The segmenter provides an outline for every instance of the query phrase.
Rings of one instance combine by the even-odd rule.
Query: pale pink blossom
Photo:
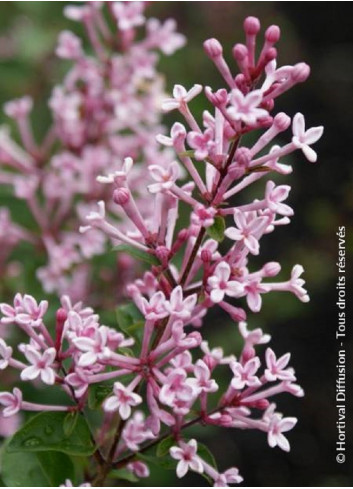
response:
[[[292,216],[294,213],[293,209],[287,205],[282,202],[286,200],[291,189],[290,186],[284,185],[280,185],[276,187],[275,183],[272,181],[268,181],[266,185],[265,201],[268,208],[272,211],[278,214],[285,216]]]
[[[239,282],[234,280],[230,280],[231,272],[231,268],[227,262],[221,261],[216,267],[212,276],[208,278],[208,285],[211,291],[210,294],[211,299],[214,303],[218,303],[223,301],[225,295],[232,297],[240,297],[243,292],[243,285]]]
[[[268,112],[264,109],[259,107],[262,101],[263,96],[261,90],[254,90],[245,95],[238,89],[233,89],[231,93],[230,100],[231,106],[226,110],[231,119],[237,122],[241,120],[244,124],[253,125],[260,119],[268,116]]]
[[[169,300],[165,302],[165,307],[170,314],[177,318],[184,320],[189,319],[192,311],[196,303],[197,299],[196,294],[193,294],[184,299],[183,296],[183,291],[181,286],[177,286],[172,292]]]
[[[106,412],[113,412],[118,411],[122,419],[125,420],[129,418],[131,414],[131,408],[136,406],[142,402],[141,396],[132,391],[121,383],[115,381],[113,389],[113,395],[107,398],[104,403],[103,407]]]
[[[243,477],[239,475],[239,470],[236,468],[231,468],[222,473],[223,474],[218,474],[218,478],[215,480],[214,487],[227,487],[229,483],[230,484],[239,484],[243,481]]]
[[[259,378],[255,375],[258,370],[260,366],[260,361],[258,357],[254,357],[249,360],[243,365],[239,362],[234,361],[230,363],[230,367],[234,375],[231,384],[234,389],[238,390],[242,389],[246,386],[252,387],[261,385]]]
[[[143,313],[146,319],[155,321],[163,318],[168,316],[168,312],[165,307],[165,303],[166,299],[164,294],[160,290],[152,295],[149,301],[142,297],[140,305]]]
[[[0,370],[2,370],[6,369],[9,364],[9,360],[11,359],[13,351],[11,347],[7,345],[5,341],[1,338],[0,339]]]
[[[180,171],[179,166],[177,162],[172,162],[167,168],[163,168],[157,165],[150,165],[149,168],[150,174],[156,183],[148,185],[148,189],[152,194],[157,193],[165,191],[171,189],[171,188],[180,175]]]
[[[227,237],[233,240],[242,242],[249,252],[255,255],[259,255],[259,238],[263,231],[266,218],[254,216],[252,212],[242,212],[238,210],[235,210],[234,215],[234,220],[237,226],[238,227],[230,227],[226,229],[225,234]]]
[[[267,348],[266,353],[266,362],[267,368],[264,373],[265,377],[267,381],[272,382],[276,380],[296,380],[292,369],[285,369],[289,363],[290,357],[290,352],[284,355],[277,359],[275,353],[271,348]]]
[[[195,97],[202,91],[202,85],[196,84],[188,91],[181,85],[174,85],[173,94],[173,98],[166,99],[162,104],[163,111],[167,112],[176,109],[180,109],[189,102]]]
[[[144,2],[138,1],[132,2],[114,2],[112,5],[112,9],[117,19],[119,29],[123,31],[127,30],[143,25],[145,21],[145,18],[143,14],[145,7]]]
[[[0,403],[4,408],[2,413],[4,417],[9,417],[14,415],[20,411],[22,404],[22,393],[19,389],[15,387],[12,393],[8,392],[0,392]]]
[[[33,380],[39,377],[45,384],[52,385],[55,383],[55,372],[53,366],[56,356],[56,352],[55,348],[49,348],[42,353],[41,353],[33,347],[27,344],[23,352],[26,358],[32,365],[25,368],[21,373],[21,379],[25,381]]]
[[[137,451],[140,449],[140,445],[149,439],[153,439],[154,437],[152,431],[146,428],[146,424],[144,416],[142,412],[137,411],[128,421],[122,433],[123,439],[129,449],[133,451]]]
[[[314,127],[309,129],[305,131],[305,122],[303,114],[298,113],[294,116],[292,125],[293,131],[293,136],[292,140],[296,147],[302,150],[305,156],[309,162],[317,162],[317,154],[311,147],[311,145],[318,141],[321,137],[324,129],[323,126]]]
[[[72,340],[76,348],[82,353],[77,364],[81,367],[86,367],[94,364],[99,361],[103,361],[108,359],[111,353],[111,349],[107,346],[108,338],[108,327],[102,326],[95,330],[93,336],[89,337],[84,336],[80,336]]]
[[[268,429],[268,443],[271,448],[277,446],[286,452],[290,452],[290,446],[289,442],[283,433],[291,430],[297,423],[297,419],[293,417],[284,418],[280,415],[278,413],[274,413],[270,421]]]
[[[178,463],[176,471],[178,478],[184,477],[189,470],[191,470],[200,473],[204,471],[202,463],[200,459],[197,454],[197,443],[195,439],[193,439],[188,442],[179,441],[179,447],[170,447],[170,453],[171,457],[178,461]]]

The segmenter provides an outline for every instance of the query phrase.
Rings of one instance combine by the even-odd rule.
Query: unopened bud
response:
[[[244,147],[242,147],[237,150],[235,155],[235,159],[238,165],[242,167],[247,168],[251,160],[251,152],[248,148]]]
[[[272,26],[268,27],[265,33],[265,38],[269,43],[273,44],[277,43],[280,38],[280,33],[281,35],[280,28],[276,25],[270,25]]]
[[[266,277],[272,277],[276,276],[279,273],[281,269],[281,265],[277,262],[270,262],[266,264],[265,264],[262,270]]]
[[[130,198],[130,193],[128,189],[124,188],[117,188],[113,193],[113,201],[117,204],[123,206],[127,204],[129,202]]]
[[[291,75],[293,80],[298,83],[304,82],[308,77],[310,74],[310,68],[306,63],[302,62],[297,64],[293,67],[293,69]]]
[[[289,126],[291,122],[291,118],[286,114],[284,112],[280,112],[282,113],[279,113],[274,117],[273,124],[279,131],[285,131]]]
[[[251,16],[249,16],[244,20],[244,24],[243,25],[245,33],[249,35],[256,35],[259,31],[261,27],[261,25],[259,19],[255,17]]]
[[[203,45],[206,53],[209,57],[213,59],[218,57],[222,55],[223,51],[222,45],[220,43],[217,39],[213,38],[206,40]]]
[[[260,399],[254,403],[255,405],[254,407],[260,410],[265,410],[269,407],[270,403],[267,399]]]
[[[211,251],[207,249],[203,249],[201,252],[201,260],[205,263],[209,263],[212,259],[212,253]]]
[[[233,47],[232,52],[234,59],[240,62],[244,60],[248,55],[248,51],[246,46],[242,44],[238,43]]]
[[[156,256],[164,266],[167,265],[170,253],[169,249],[167,247],[163,246],[158,246],[156,250],[155,249],[155,254]]]

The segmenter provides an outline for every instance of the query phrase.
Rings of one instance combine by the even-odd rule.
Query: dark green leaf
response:
[[[213,225],[207,228],[207,234],[213,239],[219,242],[222,242],[224,238],[225,226],[225,221],[223,217],[221,216],[216,216],[214,220],[214,221]]]
[[[43,412],[31,418],[12,438],[9,443],[7,448],[8,452],[16,452],[20,451],[33,452],[47,451],[50,450],[57,451],[72,455],[78,455],[87,456],[92,454],[95,449],[87,423],[82,416],[78,417],[71,435],[67,436],[64,431],[64,424],[67,413],[63,412]]]
[[[198,447],[197,454],[207,463],[216,469],[217,469],[217,465],[215,459],[213,455],[206,445],[203,444],[198,442]]]
[[[95,409],[99,408],[107,396],[111,394],[113,390],[113,383],[102,383],[100,384],[94,384],[90,386],[89,396],[88,400],[88,404],[90,409]]]
[[[161,468],[168,470],[175,470],[176,466],[176,461],[169,456],[162,457],[150,456],[144,455],[146,454],[137,453],[135,457],[149,464],[155,465],[156,467]]]
[[[151,265],[160,265],[160,263],[158,259],[153,255],[145,251],[139,249],[131,245],[126,244],[122,244],[113,248],[113,250],[120,252],[126,253],[133,257],[137,259],[145,262]]]
[[[64,434],[68,437],[72,434],[76,426],[77,420],[78,422],[79,413],[80,412],[76,411],[67,414],[64,420],[63,427]]]
[[[122,480],[134,483],[135,482],[139,480],[132,472],[126,469],[117,469],[119,470],[114,470],[109,473],[110,477],[115,479]]]
[[[145,323],[144,319],[140,311],[135,305],[130,303],[130,304],[120,306],[116,310],[116,317],[118,325],[121,331],[128,337],[132,337],[139,342],[141,341],[143,329]]]
[[[74,477],[74,467],[70,458],[63,453],[50,451],[33,453],[29,452],[18,452],[12,453],[5,449],[2,456],[1,469],[2,478],[5,484],[9,487],[43,487],[50,486],[57,487],[68,479],[72,480]]]
[[[156,452],[157,457],[163,457],[167,455],[169,455],[169,449],[176,444],[175,439],[173,436],[168,436],[168,437],[164,439],[158,444]]]

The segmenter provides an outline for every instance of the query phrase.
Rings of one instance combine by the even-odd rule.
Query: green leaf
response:
[[[99,384],[94,384],[90,386],[89,394],[88,403],[89,408],[94,410],[99,408],[107,396],[111,394],[113,390],[113,383],[103,383]]]
[[[116,310],[116,317],[119,329],[127,336],[132,337],[139,342],[141,341],[142,335],[143,330],[145,323],[144,319],[140,311],[134,304],[130,303],[130,304],[120,306]]]
[[[6,448],[2,456],[1,467],[1,475],[4,482],[8,487],[45,487],[50,486],[57,487],[67,479],[72,480],[75,475],[73,463],[69,457],[63,453],[50,451],[33,453],[29,452],[17,452],[11,453]]]
[[[138,453],[136,453],[136,458],[141,460],[147,463],[147,464],[151,464],[159,468],[162,468],[168,470],[175,470],[177,462],[169,456],[162,457],[150,456],[144,454]]]
[[[76,426],[77,420],[78,422],[79,413],[80,412],[76,411],[67,414],[64,420],[63,427],[64,434],[68,437],[72,434]]]
[[[167,455],[169,455],[169,449],[176,444],[175,438],[173,436],[169,436],[163,440],[158,444],[156,452],[157,457],[163,457]]]
[[[110,472],[109,476],[115,479],[122,480],[134,483],[134,482],[138,482],[139,479],[130,471],[126,469],[117,469],[119,470],[114,470]]]
[[[198,447],[197,454],[207,463],[216,469],[217,469],[217,465],[215,459],[213,455],[206,445],[203,444],[198,442]]]
[[[69,436],[65,434],[64,427],[65,419],[68,413],[62,412],[43,412],[33,417],[18,431],[14,434],[7,447],[8,452],[37,452],[53,450],[65,453],[71,455],[76,455],[87,456],[92,454],[95,450],[90,431],[86,421],[82,416],[78,417],[72,432]]]
[[[207,228],[207,234],[213,239],[219,242],[222,242],[224,238],[225,226],[225,219],[221,216],[216,216],[214,220],[214,224],[211,226]]]
[[[160,265],[160,263],[158,259],[153,255],[145,251],[139,249],[131,245],[126,244],[122,244],[113,248],[113,250],[120,252],[126,253],[133,257],[137,259],[145,262],[151,265]]]

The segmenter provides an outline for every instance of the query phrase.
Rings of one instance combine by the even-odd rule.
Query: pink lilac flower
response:
[[[290,449],[290,445],[287,439],[283,434],[283,433],[291,430],[297,423],[297,419],[292,417],[283,418],[279,414],[275,413],[271,418],[268,430],[268,442],[270,447],[274,447],[277,446],[283,450],[288,452]]]
[[[257,120],[268,116],[268,112],[264,109],[259,107],[261,103],[262,99],[262,93],[260,90],[256,90],[252,91],[245,95],[238,89],[233,89],[230,96],[231,107],[228,108],[227,111],[232,120],[236,121],[236,122],[240,121],[246,124],[253,125],[257,122]]]
[[[170,454],[174,459],[178,461],[176,472],[178,477],[180,478],[184,477],[189,470],[191,470],[199,473],[203,473],[203,466],[201,461],[197,454],[197,443],[195,439],[193,439],[186,443],[181,441],[178,447],[170,447]]]
[[[240,297],[243,291],[243,285],[239,282],[234,280],[230,280],[231,272],[231,268],[227,262],[220,262],[215,269],[214,274],[208,278],[208,284],[211,290],[210,295],[211,299],[214,303],[218,303],[223,300],[225,295],[232,297]]]
[[[306,158],[311,162],[316,162],[317,158],[316,152],[312,149],[310,145],[318,141],[321,137],[323,133],[323,126],[314,127],[309,129],[305,132],[305,122],[304,117],[301,113],[297,113],[293,119],[293,138],[292,140],[296,147],[302,150]]]
[[[296,380],[291,369],[285,369],[289,363],[290,357],[290,352],[284,355],[277,359],[275,354],[271,348],[267,348],[266,353],[266,360],[267,368],[264,373],[265,377],[268,381],[283,380]]]
[[[33,346],[27,345],[23,352],[26,358],[32,365],[24,369],[21,373],[21,379],[25,381],[33,380],[39,377],[45,384],[52,385],[55,383],[55,372],[53,366],[56,356],[56,352],[55,348],[49,348],[41,354]]]
[[[4,340],[0,337],[0,370],[2,370],[6,369],[12,356],[12,352],[13,352],[12,348],[6,344]]]
[[[259,378],[255,374],[258,370],[260,366],[260,361],[258,357],[256,357],[249,360],[243,365],[241,363],[234,361],[229,364],[234,375],[231,384],[233,388],[237,390],[242,389],[246,386],[257,386],[261,384]]]
[[[119,382],[115,382],[113,389],[113,395],[107,398],[104,403],[103,407],[106,412],[113,412],[118,411],[122,419],[125,420],[129,418],[131,414],[131,408],[136,406],[142,402],[141,396],[133,392],[128,388]]]
[[[162,103],[162,109],[167,112],[176,109],[182,108],[183,104],[186,104],[199,94],[202,90],[202,86],[198,84],[194,86],[188,91],[181,85],[175,85],[173,91],[173,98],[167,99]]]
[[[169,300],[165,302],[165,307],[167,310],[173,317],[181,319],[186,319],[190,318],[193,309],[196,303],[197,299],[196,295],[194,294],[184,299],[183,296],[182,286],[177,286],[172,292]]]
[[[234,220],[237,226],[226,229],[225,234],[227,237],[233,240],[242,242],[249,252],[255,255],[259,254],[259,239],[258,235],[263,229],[265,221],[266,222],[265,218],[259,217],[254,216],[253,213],[244,213],[240,211],[236,210],[234,213]]]
[[[9,417],[14,415],[20,411],[22,404],[22,392],[18,388],[14,388],[13,393],[7,392],[0,392],[0,403],[4,408],[2,413],[4,417]]]

